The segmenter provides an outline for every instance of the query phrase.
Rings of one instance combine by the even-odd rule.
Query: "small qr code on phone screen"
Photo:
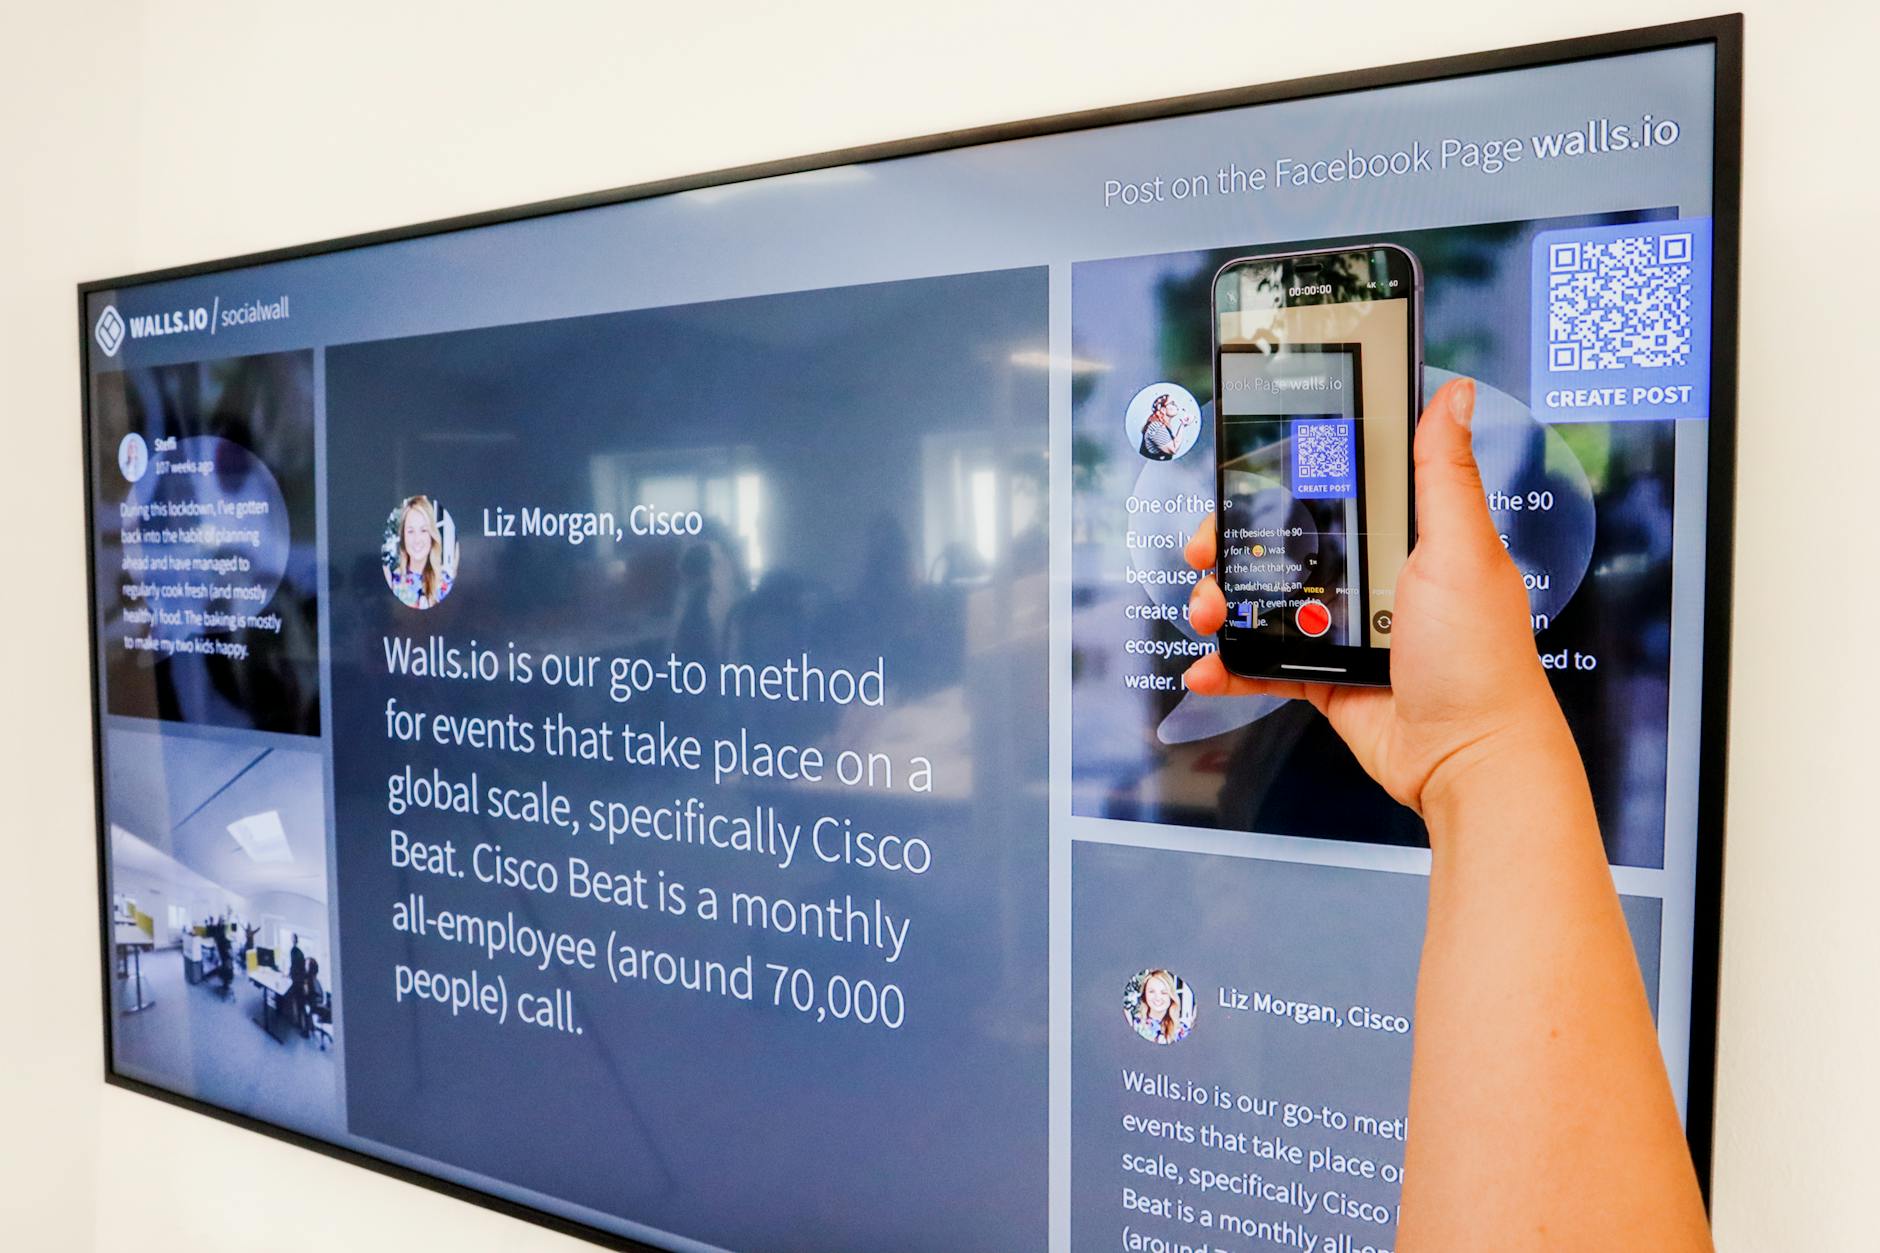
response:
[[[1348,427],[1341,424],[1301,424],[1296,444],[1296,476],[1303,479],[1343,478],[1351,473],[1350,457],[1351,441]]]
[[[1291,448],[1292,489],[1295,496],[1325,499],[1346,499],[1356,494],[1356,422],[1341,414],[1296,418],[1291,423]]]

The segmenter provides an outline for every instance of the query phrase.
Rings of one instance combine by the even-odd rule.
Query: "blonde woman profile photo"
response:
[[[1131,1026],[1141,1038],[1160,1045],[1171,1044],[1185,1038],[1193,1024],[1195,1010],[1193,998],[1181,980],[1165,969],[1151,967],[1133,977],[1125,988],[1124,1007]]]
[[[383,544],[383,567],[388,586],[402,604],[420,610],[430,609],[449,596],[459,557],[449,512],[441,511],[426,495],[414,495],[403,500],[388,517]]]

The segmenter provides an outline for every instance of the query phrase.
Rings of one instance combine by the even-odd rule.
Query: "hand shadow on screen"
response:
[[[1222,828],[1406,846],[1427,846],[1427,830],[1419,817],[1380,788],[1365,772],[1322,714],[1305,701],[1293,700],[1245,728],[1231,748],[1218,801],[1218,824]]]

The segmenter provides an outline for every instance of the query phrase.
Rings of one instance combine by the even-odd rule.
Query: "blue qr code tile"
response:
[[[1710,364],[1711,224],[1705,217],[1542,232],[1533,241],[1531,409],[1543,422],[1707,418]]]
[[[1356,422],[1348,417],[1294,419],[1291,424],[1292,446],[1292,493],[1299,498],[1346,499],[1356,495]]]

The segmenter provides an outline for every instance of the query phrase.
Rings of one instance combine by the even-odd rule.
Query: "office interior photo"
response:
[[[108,733],[114,757],[106,782],[113,936],[111,1002],[117,1065],[149,1082],[207,1090],[232,1108],[300,1130],[329,1133],[340,1126],[336,1042],[320,756],[276,737],[190,738],[119,729]]]

